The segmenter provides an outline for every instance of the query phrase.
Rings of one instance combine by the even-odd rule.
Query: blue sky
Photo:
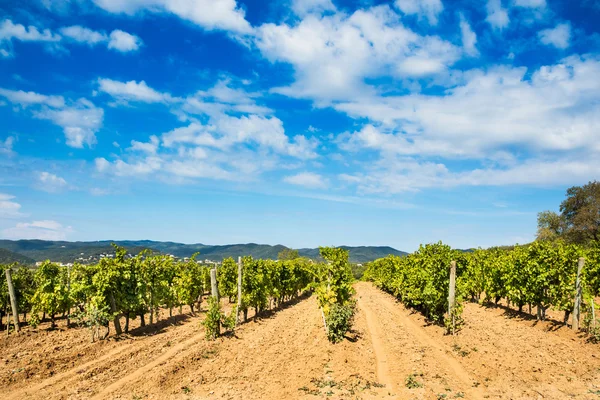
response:
[[[459,248],[528,242],[535,236],[537,211],[558,209],[566,188],[600,178],[600,1],[506,0],[397,0],[393,1],[329,0],[249,1],[239,0],[31,0],[20,2],[0,0],[0,237],[81,240],[116,239],[148,239],[211,244],[254,242],[303,247],[322,245],[387,245],[413,252],[419,244],[441,240]]]

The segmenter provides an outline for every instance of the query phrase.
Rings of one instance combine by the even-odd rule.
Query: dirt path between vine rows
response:
[[[327,341],[319,308],[315,296],[307,296],[261,318],[254,318],[237,329],[234,335],[207,342],[201,324],[203,313],[161,318],[161,324],[144,328],[134,327],[134,334],[90,344],[86,329],[32,330],[26,328],[23,335],[0,339],[0,399],[266,399],[447,399],[600,399],[600,345],[586,343],[585,338],[551,322],[535,322],[498,308],[488,308],[468,303],[464,310],[465,325],[457,336],[445,335],[443,327],[430,324],[419,314],[407,309],[393,297],[364,282],[355,284],[358,307],[353,329],[341,343],[332,344]]]

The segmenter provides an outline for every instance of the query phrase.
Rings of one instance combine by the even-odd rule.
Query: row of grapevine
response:
[[[444,322],[444,317],[448,308],[449,280],[449,266],[451,261],[457,261],[457,281],[460,282],[465,269],[465,260],[458,251],[452,249],[448,246],[441,243],[420,246],[419,250],[405,257],[391,256],[376,260],[368,264],[364,277],[374,282],[376,286],[396,296],[406,305],[420,310],[430,319],[439,323]],[[461,285],[457,283],[457,298],[461,298]],[[460,300],[455,312],[460,316]]]
[[[522,310],[527,305],[530,311],[535,305],[539,319],[544,319],[547,308],[564,311],[564,320],[566,324],[574,305],[575,284],[579,257],[587,260],[581,276],[584,309],[594,307],[594,298],[600,295],[600,249],[596,247],[587,249],[571,244],[537,241],[525,246],[517,246],[509,250],[497,248],[479,249],[469,253],[458,251],[440,243],[421,246],[419,250],[405,257],[390,256],[370,263],[365,273],[365,278],[372,281],[379,287],[395,295],[406,305],[419,309],[431,320],[440,323],[447,319],[449,276],[448,267],[451,261],[456,261],[457,272],[456,291],[458,302],[456,313],[460,316],[460,301],[468,299],[484,303],[504,300]]]
[[[129,257],[123,248],[115,246],[116,254],[111,258],[103,258],[98,264],[90,265],[75,264],[70,268],[46,261],[35,272],[24,267],[12,270],[13,281],[19,303],[19,310],[30,313],[29,324],[38,325],[41,318],[49,317],[54,327],[57,314],[62,314],[72,321],[89,326],[92,332],[92,341],[98,335],[101,327],[105,327],[108,336],[109,320],[113,322],[117,334],[122,333],[121,322],[125,320],[124,332],[128,332],[130,319],[140,318],[142,327],[147,323],[145,317],[149,314],[151,324],[158,318],[158,309],[165,306],[171,315],[174,307],[189,306],[192,312],[211,287],[210,267],[197,263],[193,257],[188,261],[175,261],[171,257],[144,252],[134,257]],[[245,256],[242,261],[242,281],[240,309],[246,319],[250,308],[258,315],[266,309],[279,306],[284,302],[297,297],[303,290],[315,288],[324,268],[332,270],[326,278],[330,280],[329,289],[341,292],[351,291],[349,284],[344,285],[330,265],[318,264],[303,258],[279,261],[255,259]],[[218,268],[216,275],[220,294],[237,303],[238,264],[229,257]],[[2,310],[5,315],[9,306],[5,279],[0,289],[2,297]],[[348,278],[347,254],[343,266],[344,279]],[[213,315],[220,320],[222,316],[216,303]],[[340,301],[349,295],[338,295]]]
[[[356,304],[353,298],[354,290],[352,286],[353,280],[352,271],[348,260],[349,256],[349,251],[340,248],[320,247],[320,255],[326,262],[316,266],[314,286],[318,302],[322,311],[328,338],[331,342],[340,342],[344,337],[346,332],[350,330],[352,323]]]

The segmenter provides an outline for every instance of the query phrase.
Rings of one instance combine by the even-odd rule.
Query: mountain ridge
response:
[[[279,252],[287,247],[280,244],[273,245],[253,243],[217,245],[208,245],[200,243],[189,244],[167,241],[167,242],[147,240],[124,240],[78,241],[74,242],[64,241],[24,240],[0,240],[0,249],[4,249],[36,261],[42,261],[48,259],[58,262],[74,262],[79,258],[96,257],[102,254],[113,253],[112,243],[127,248],[129,252],[136,253],[144,249],[149,249],[181,257],[189,257],[196,252],[200,253],[199,258],[219,261],[227,257],[234,257],[250,255],[255,258],[276,259]],[[388,246],[338,246],[350,251],[350,262],[363,263],[392,254],[399,255],[406,255],[407,253]],[[303,248],[298,250],[300,255],[314,259],[319,257],[318,248]]]

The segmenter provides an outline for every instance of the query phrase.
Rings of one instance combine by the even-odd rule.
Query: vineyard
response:
[[[88,326],[92,341],[109,337],[111,320],[117,335],[129,332],[130,320],[139,318],[142,328],[146,325],[146,314],[151,325],[158,320],[158,310],[162,307],[169,310],[169,317],[173,316],[173,309],[178,308],[180,313],[185,304],[192,314],[200,305],[204,294],[210,292],[208,316],[204,323],[209,338],[214,338],[221,333],[221,326],[232,331],[238,323],[238,313],[242,313],[244,322],[248,320],[248,311],[251,307],[256,315],[277,308],[308,290],[316,292],[323,314],[327,335],[334,341],[339,341],[350,327],[326,322],[339,320],[340,307],[351,310],[343,321],[349,322],[353,314],[352,308],[346,306],[352,294],[352,277],[346,249],[322,248],[321,252],[326,263],[316,263],[304,258],[279,261],[254,259],[250,257],[243,257],[236,263],[232,258],[224,259],[220,267],[212,269],[195,261],[196,254],[186,261],[174,261],[171,257],[144,251],[134,257],[128,256],[126,250],[115,245],[115,256],[103,258],[98,264],[88,265],[76,264],[71,267],[62,266],[48,261],[41,264],[35,272],[25,267],[6,270],[7,279],[2,286],[2,314],[7,316],[6,329],[10,329],[8,313],[13,310],[13,328],[19,329],[19,313],[25,323],[29,313],[29,325],[36,326],[48,316],[54,329],[57,315],[67,319],[67,326]],[[235,307],[229,316],[223,314],[218,298],[225,295]]]
[[[579,326],[579,315],[585,315],[583,327],[596,340],[600,339],[600,328],[595,311],[597,307],[596,299],[600,294],[600,251],[598,247],[584,248],[571,244],[537,241],[525,246],[516,246],[511,250],[496,248],[466,252],[458,251],[440,243],[421,246],[419,250],[405,257],[390,256],[370,263],[365,273],[365,278],[374,282],[376,286],[396,296],[406,305],[419,310],[432,321],[448,325],[451,318],[461,320],[462,302],[466,300],[498,305],[501,299],[521,313],[526,305],[530,315],[534,306],[537,320],[545,320],[548,308],[564,313],[563,324],[567,324],[574,309],[577,315],[573,322],[577,330]],[[457,306],[450,311],[448,305],[450,282],[449,267],[452,261],[456,266],[456,295]]]
[[[501,398],[597,399],[600,395],[600,360],[594,311],[599,292],[598,249],[558,243],[535,242],[530,245],[463,252],[440,243],[427,245],[405,257],[390,256],[368,263],[364,277],[367,282],[354,282],[347,251],[337,248],[320,248],[321,262],[297,257],[275,261],[248,257],[226,258],[217,266],[145,252],[131,258],[121,247],[115,247],[115,256],[102,259],[98,264],[62,266],[47,261],[35,270],[11,266],[0,288],[2,297],[3,345],[0,351],[0,396],[8,398],[233,398],[237,399],[326,398]],[[563,324],[571,322],[576,299],[580,298],[581,329],[577,332]],[[21,322],[16,327],[12,318],[13,298]]]

